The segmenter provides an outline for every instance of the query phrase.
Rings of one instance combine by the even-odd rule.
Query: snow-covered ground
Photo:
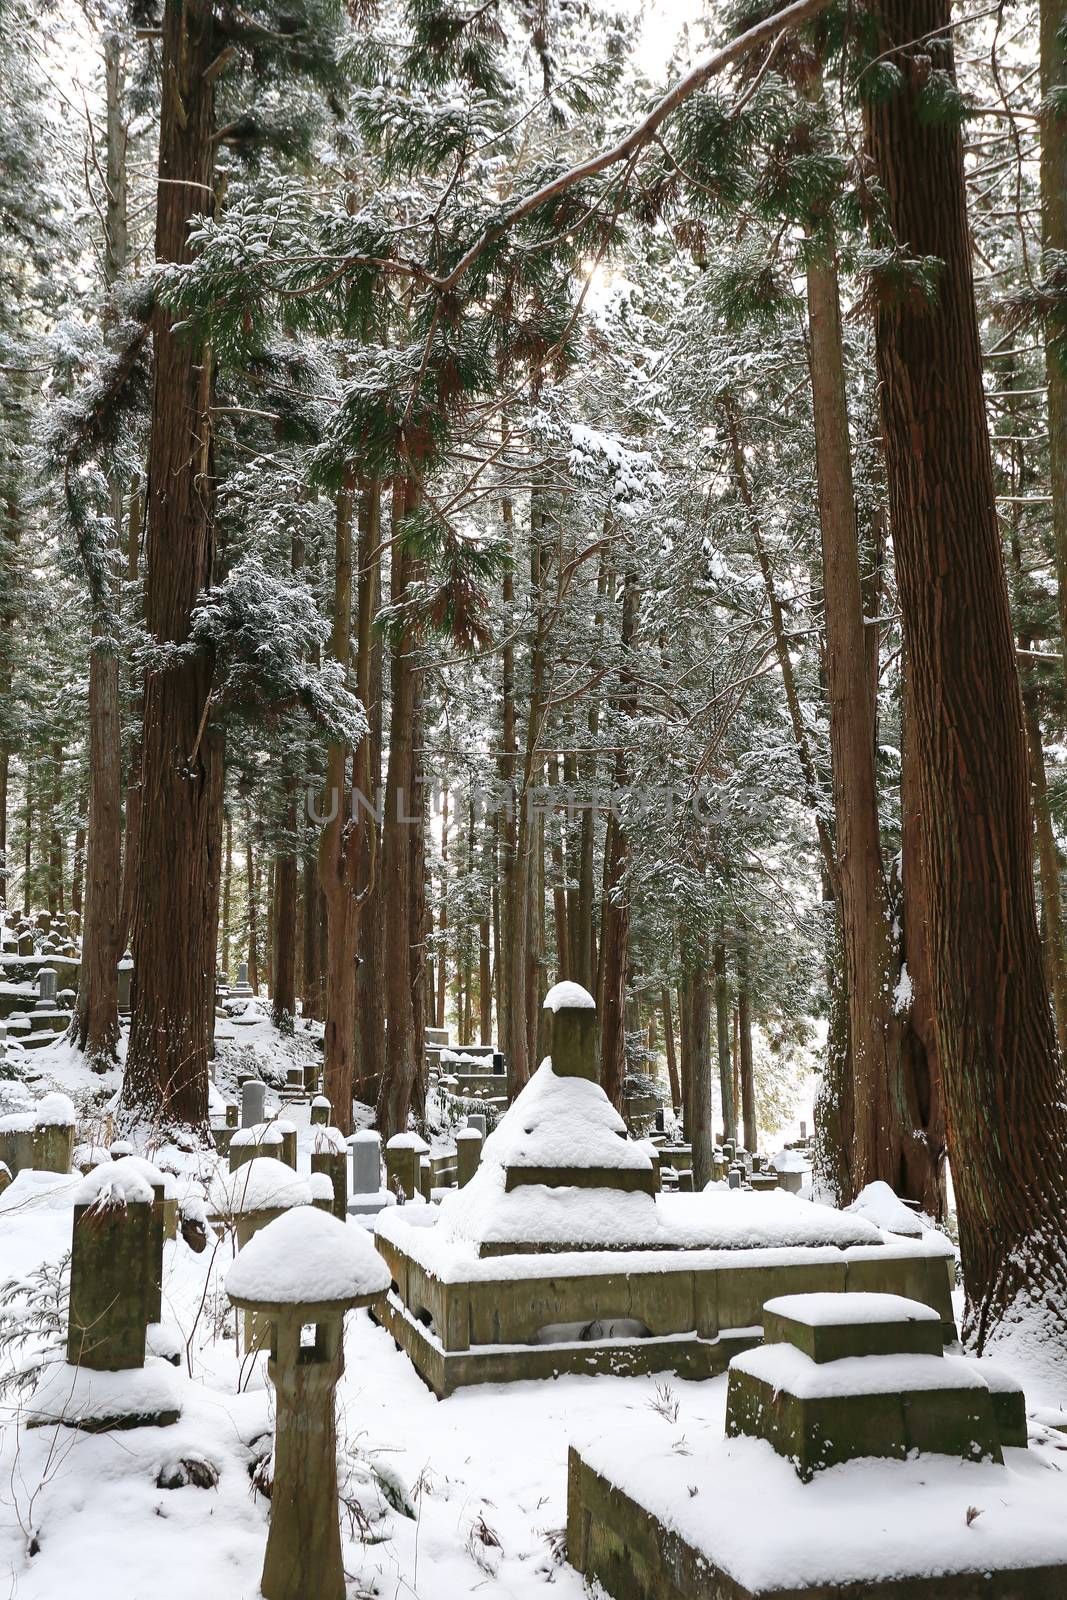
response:
[[[441,1403],[432,1396],[388,1334],[360,1310],[346,1319],[346,1370],[337,1394],[347,1600],[454,1600],[481,1594],[528,1600],[545,1592],[574,1600],[588,1595],[583,1581],[565,1562],[567,1444],[602,1440],[632,1478],[658,1449],[695,1508],[688,1486],[730,1481],[740,1465],[770,1446],[735,1440],[733,1467],[721,1473],[725,1381],[592,1377],[467,1389]],[[178,1353],[182,1416],[176,1425],[94,1435],[56,1426],[24,1427],[28,1396],[10,1390],[0,1406],[0,1595],[32,1600],[251,1600],[257,1596],[270,1506],[260,1487],[274,1423],[264,1357],[246,1358],[236,1340],[237,1320],[221,1285],[233,1248],[223,1241],[197,1256],[180,1237],[165,1246],[163,1332],[152,1335],[153,1347]],[[19,1180],[0,1202],[0,1280],[20,1280],[0,1315],[31,1333],[27,1346],[0,1351],[0,1362],[31,1358],[43,1339],[62,1358],[49,1312],[56,1271],[70,1245],[74,1177],[59,1185]],[[840,1475],[846,1519],[849,1494],[892,1494],[894,1483],[933,1473],[951,1507],[960,1499],[992,1514],[997,1485],[989,1467],[937,1461],[835,1468],[816,1489],[821,1506]],[[1035,1421],[1024,1473],[1040,1484],[1046,1511],[1067,1526],[1067,1436],[1047,1426],[1067,1419],[1067,1398],[1019,1371]],[[105,1129],[107,1102],[118,1087],[118,1074],[94,1078],[63,1045],[33,1056],[33,1083],[0,1082],[0,1112],[36,1101],[48,1090],[63,1089]],[[216,1076],[229,1092],[238,1066],[254,1061],[279,1086],[287,1065],[316,1047],[307,1036],[282,1042],[264,1020],[223,1043]],[[782,1500],[812,1491],[795,1486],[791,1468],[781,1467]],[[199,1161],[163,1151],[188,1177]],[[311,1137],[301,1128],[302,1166]]]

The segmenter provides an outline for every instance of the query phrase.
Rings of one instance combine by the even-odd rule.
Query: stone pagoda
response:
[[[381,1319],[440,1397],[468,1384],[578,1372],[676,1371],[688,1377],[721,1372],[733,1354],[759,1341],[763,1302],[776,1293],[872,1289],[907,1295],[932,1307],[942,1334],[952,1336],[951,1246],[937,1234],[910,1241],[886,1234],[869,1221],[781,1193],[721,1192],[659,1194],[653,1150],[632,1138],[598,1082],[598,1022],[593,998],[575,983],[561,983],[545,998],[549,1053],[483,1146],[481,1163],[468,1181],[433,1207],[400,1206],[378,1216],[375,1238],[395,1283],[384,1304]]]

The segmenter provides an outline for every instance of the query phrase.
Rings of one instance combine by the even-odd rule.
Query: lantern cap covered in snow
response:
[[[330,1213],[307,1205],[290,1209],[258,1231],[239,1253],[226,1274],[225,1285],[229,1298],[237,1306],[270,1314],[272,1309],[288,1312],[298,1307],[306,1313],[306,1320],[374,1302],[389,1289],[391,1274],[363,1228],[346,1226]]]

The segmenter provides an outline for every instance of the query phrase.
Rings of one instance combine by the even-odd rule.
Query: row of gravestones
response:
[[[314,1134],[310,1159],[312,1172],[324,1172],[332,1183],[335,1212],[342,1221],[346,1215],[371,1216],[393,1202],[404,1204],[419,1195],[428,1202],[434,1189],[466,1185],[477,1169],[486,1132],[486,1117],[473,1112],[456,1135],[456,1151],[431,1155],[429,1147],[416,1133],[398,1134],[388,1141],[384,1151],[385,1187],[382,1183],[382,1151],[379,1133],[364,1129],[346,1138],[331,1123],[332,1106],[326,1096],[316,1095],[310,1101],[309,1118]],[[297,1127],[285,1118],[266,1119],[266,1085],[251,1077],[241,1083],[241,1106],[227,1105],[225,1126],[212,1129],[216,1147],[228,1157],[231,1173],[252,1160],[275,1158],[297,1170]],[[351,1154],[351,1186],[348,1174],[349,1150]],[[302,1073],[300,1068],[293,1068],[290,1075]]]

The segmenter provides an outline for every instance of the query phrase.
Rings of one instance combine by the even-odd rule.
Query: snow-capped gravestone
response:
[[[249,1078],[241,1085],[241,1127],[246,1128],[260,1124],[264,1121],[266,1086],[259,1079]]]
[[[33,1110],[11,1114],[0,1119],[0,1159],[14,1175],[25,1169],[63,1173],[71,1171],[75,1126],[75,1113],[72,1101],[63,1092],[54,1092],[44,1096]]]
[[[54,1421],[94,1431],[148,1424],[161,1425],[176,1422],[180,1406],[171,1368],[164,1362],[145,1362],[145,1331],[157,1315],[157,1234],[153,1189],[134,1160],[99,1164],[77,1185],[74,1203],[66,1362],[48,1366],[27,1407],[27,1420],[32,1426]]]
[[[420,1191],[420,1164],[422,1155],[428,1153],[429,1145],[417,1134],[410,1131],[392,1136],[388,1141],[385,1150],[386,1188],[401,1202],[411,1201]]]
[[[312,1172],[323,1174],[328,1178],[332,1186],[334,1215],[343,1223],[347,1214],[347,1184],[348,1150],[344,1136],[337,1128],[330,1126],[314,1126],[311,1142],[310,1167]]]
[[[311,1101],[309,1116],[311,1126],[328,1126],[332,1115],[332,1108],[330,1100],[325,1095],[315,1095]]]
[[[338,1516],[335,1388],[343,1369],[342,1319],[347,1310],[376,1303],[390,1285],[389,1271],[362,1229],[345,1227],[337,1218],[307,1207],[297,1207],[264,1227],[240,1253],[226,1274],[226,1290],[234,1306],[270,1325],[269,1375],[276,1394],[276,1427],[270,1525],[260,1589],[267,1600],[344,1600],[345,1586]]]
[[[721,1372],[733,1354],[758,1342],[763,1302],[774,1294],[815,1290],[881,1290],[907,1294],[933,1306],[943,1333],[952,1333],[949,1244],[928,1234],[920,1240],[891,1240],[867,1220],[780,1194],[756,1195],[746,1190],[659,1194],[650,1149],[632,1138],[596,1079],[597,1035],[593,998],[573,983],[551,990],[546,1002],[551,1055],[545,1059],[484,1144],[478,1171],[434,1208],[404,1207],[379,1216],[375,1235],[397,1286],[387,1297],[382,1319],[436,1393],[443,1396],[466,1384],[548,1376],[564,1371],[675,1372],[689,1377]]]
[[[483,1133],[476,1127],[469,1126],[457,1131],[456,1138],[457,1164],[457,1187],[462,1188],[473,1178],[479,1167],[484,1139]]]
[[[255,1159],[265,1157],[282,1159],[284,1151],[284,1131],[276,1122],[261,1123],[244,1126],[234,1132],[229,1143],[228,1158],[231,1171],[236,1171],[238,1167]],[[286,1163],[295,1169],[295,1162]]]
[[[351,1135],[347,1141],[352,1153],[352,1192],[347,1204],[348,1215],[371,1219],[387,1207],[396,1204],[396,1196],[382,1185],[381,1141],[379,1133],[366,1128]]]
[[[763,1307],[764,1346],[735,1357],[730,1366],[725,1437],[688,1446],[679,1470],[676,1445],[638,1423],[571,1447],[568,1486],[568,1559],[588,1580],[618,1600],[835,1600],[1050,1600],[1067,1595],[1067,1530],[1042,1483],[1050,1474],[1027,1466],[1025,1405],[1020,1388],[987,1364],[944,1356],[936,1311],[894,1294],[783,1295]],[[991,1513],[977,1537],[971,1523]]]

